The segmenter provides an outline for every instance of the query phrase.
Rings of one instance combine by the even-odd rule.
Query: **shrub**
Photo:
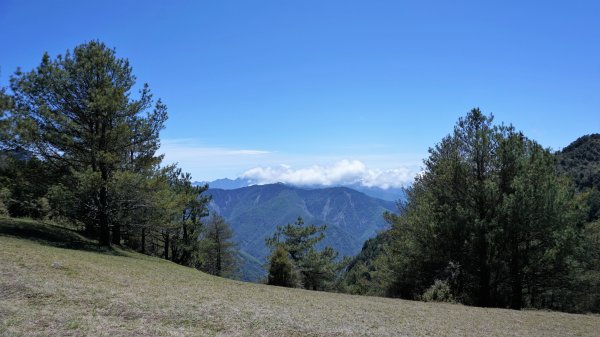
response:
[[[421,297],[422,300],[428,302],[441,302],[456,303],[455,297],[452,292],[448,281],[444,280],[435,280],[434,284],[425,291]]]

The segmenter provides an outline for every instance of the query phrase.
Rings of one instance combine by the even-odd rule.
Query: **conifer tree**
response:
[[[295,267],[289,257],[289,253],[281,246],[277,246],[274,250],[269,259],[269,267],[267,284],[272,285],[286,287],[295,287],[297,282],[296,277]]]
[[[287,270],[286,260],[280,256],[286,252],[293,266],[292,271],[299,273],[299,282],[305,289],[320,290],[324,290],[332,288],[334,282],[339,272],[347,262],[337,262],[338,254],[332,247],[326,247],[320,251],[316,249],[315,245],[324,238],[324,233],[326,226],[305,225],[302,218],[300,216],[295,223],[277,227],[276,233],[271,237],[266,240],[267,245],[273,250],[270,263],[278,263],[274,266],[270,264],[269,271],[273,270],[277,273],[282,273],[282,270]],[[276,281],[281,278],[276,275],[272,275]]]
[[[220,216],[215,214],[208,220],[201,243],[202,247],[203,255],[201,259],[201,269],[211,274],[219,276],[233,276],[238,266],[238,252],[235,245],[232,241],[233,236],[233,232],[225,220]]]
[[[142,86],[138,99],[132,99],[131,92],[137,82],[128,61],[116,57],[116,51],[97,41],[92,41],[76,47],[73,51],[53,59],[45,53],[40,64],[35,70],[25,73],[18,71],[11,79],[11,88],[14,94],[14,116],[18,125],[19,140],[34,154],[53,164],[78,173],[78,178],[86,180],[88,188],[85,199],[80,201],[86,208],[88,226],[98,229],[100,245],[111,245],[111,228],[114,242],[120,242],[120,228],[113,218],[114,209],[111,203],[113,198],[109,185],[116,172],[125,170],[140,171],[149,169],[160,162],[161,157],[154,155],[159,146],[159,133],[167,117],[167,107],[159,100],[154,102],[147,85]]]
[[[391,274],[390,295],[417,299],[438,280],[447,282],[457,300],[470,304],[518,308],[530,306],[553,307],[543,298],[556,296],[571,276],[571,267],[585,214],[584,201],[576,196],[573,186],[557,173],[554,158],[550,152],[517,132],[510,126],[493,126],[492,117],[483,115],[479,109],[473,109],[466,117],[459,120],[453,132],[431,150],[423,173],[417,177],[408,192],[408,201],[400,209],[400,215],[387,214],[387,218],[392,224],[392,241],[387,252],[381,258],[387,261]]]

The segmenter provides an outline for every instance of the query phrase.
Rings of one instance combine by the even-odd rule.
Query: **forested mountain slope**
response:
[[[374,236],[386,227],[386,223],[382,216],[385,211],[395,211],[395,202],[376,199],[351,189],[342,187],[319,189],[304,189],[281,184],[272,184],[268,185],[256,185],[233,190],[209,189],[207,193],[213,196],[209,206],[213,212],[218,213],[226,219],[234,231],[234,240],[238,243],[241,254],[247,254],[259,261],[264,261],[270,252],[264,240],[273,234],[278,226],[294,222],[300,215],[307,224],[328,225],[322,245],[331,246],[339,252],[341,256],[357,254],[366,240]]]
[[[561,172],[570,176],[577,187],[581,191],[586,191],[590,193],[588,204],[590,208],[589,211],[588,220],[592,221],[600,218],[600,134],[590,134],[579,138],[556,154],[559,168]]]
[[[557,153],[558,164],[561,171],[566,173],[572,177],[577,186],[581,189],[595,187],[597,190],[600,186],[600,134],[589,134],[581,137]]]

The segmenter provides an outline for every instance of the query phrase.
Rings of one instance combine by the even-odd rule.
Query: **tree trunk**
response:
[[[220,231],[221,229],[218,222],[215,222],[215,238],[214,236],[216,247],[216,274],[217,276],[221,276],[222,272],[221,249],[222,245]]]
[[[520,271],[519,260],[518,243],[514,237],[513,239],[515,242],[512,243],[511,252],[511,256],[510,273],[512,293],[511,294],[511,301],[510,308],[518,310],[522,308],[523,304],[522,300],[523,284],[521,275]]]
[[[217,276],[222,276],[222,270],[221,251],[221,246],[219,242],[218,244],[216,253],[216,264]]]
[[[490,306],[490,269],[487,262],[487,245],[485,241],[485,234],[481,233],[480,239],[479,250],[479,292],[478,305],[484,307]]]
[[[164,247],[164,257],[167,261],[169,258],[169,235],[167,232],[164,236],[165,240]]]
[[[99,243],[102,246],[111,247],[110,232],[106,215],[101,213],[99,216],[99,224],[100,228]]]
[[[145,232],[145,228],[142,228],[141,233],[141,253],[144,254],[145,254],[145,248],[146,244],[145,243],[146,237]]]
[[[98,215],[99,219],[100,231],[100,235],[99,242],[101,246],[111,246],[110,235],[109,217],[108,210],[109,206],[108,193],[108,186],[109,176],[108,169],[105,163],[100,163],[98,167],[101,174],[101,180],[102,184],[100,188],[98,202]],[[104,137],[105,133],[104,124],[103,126],[100,148],[105,149],[105,142]]]
[[[115,224],[112,229],[112,243],[116,245],[120,245],[121,243],[121,226]]]
[[[171,241],[170,246],[171,244],[171,261],[175,262],[176,263],[181,264],[181,262],[179,259],[178,240],[178,234],[179,233],[175,234]]]
[[[99,242],[100,245],[110,247],[111,243],[110,238],[110,232],[108,214],[107,210],[108,206],[108,195],[106,186],[102,186],[100,190],[98,202],[99,206],[98,213],[100,231]],[[104,179],[104,173],[103,176]]]

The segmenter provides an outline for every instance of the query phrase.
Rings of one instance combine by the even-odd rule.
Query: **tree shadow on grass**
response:
[[[74,230],[63,227],[53,224],[39,221],[24,219],[4,218],[0,218],[0,236],[10,236],[29,240],[46,245],[61,248],[96,252],[106,254],[123,256],[124,254],[112,248],[99,246],[96,242],[90,240],[84,237]]]

